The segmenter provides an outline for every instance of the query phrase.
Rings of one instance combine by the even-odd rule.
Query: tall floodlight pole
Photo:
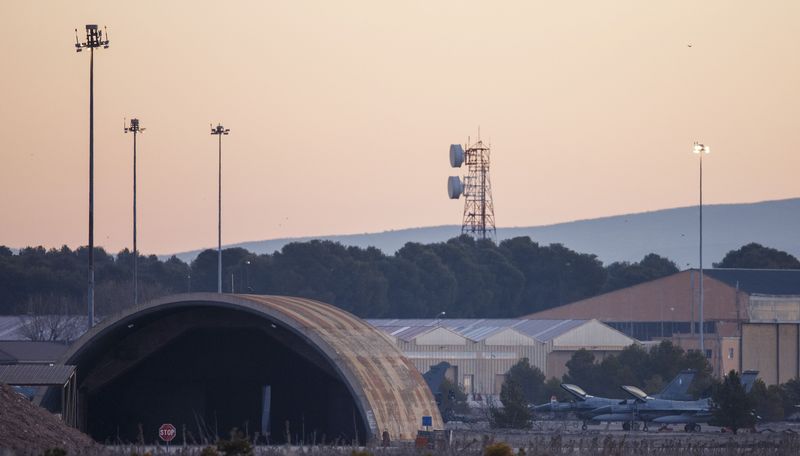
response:
[[[130,125],[124,128],[125,133],[133,132],[133,279],[134,301],[134,305],[138,305],[138,260],[137,237],[137,201],[136,197],[137,183],[137,134],[144,131],[144,128],[140,128],[138,119],[134,118],[130,120]]]
[[[699,292],[700,290],[699,321],[700,350],[704,358],[706,355],[704,341],[704,302],[703,257],[703,198],[702,159],[703,155],[710,153],[710,147],[700,143],[695,142],[693,146],[693,153],[699,155]]]
[[[218,135],[218,161],[219,165],[218,180],[218,293],[222,293],[222,261],[221,238],[221,141],[223,135],[228,135],[230,130],[225,128],[220,123],[215,127],[211,126],[211,135]]]
[[[106,34],[105,40],[102,32],[96,24],[86,24],[86,42],[80,42],[77,33],[77,29],[75,29],[76,37],[75,47],[77,52],[81,52],[85,48],[90,49],[90,82],[89,86],[90,90],[89,105],[89,202],[88,267],[88,290],[87,294],[88,308],[88,329],[93,328],[94,318],[94,221],[93,201],[94,197],[93,178],[94,173],[93,164],[94,155],[93,128],[94,113],[93,112],[93,59],[94,49],[99,47],[108,48],[110,44]]]

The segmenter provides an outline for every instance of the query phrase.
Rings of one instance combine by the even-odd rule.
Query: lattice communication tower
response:
[[[492,199],[490,173],[490,147],[479,139],[473,145],[452,144],[449,151],[450,163],[453,168],[459,168],[465,164],[467,168],[467,174],[462,178],[458,176],[449,176],[448,181],[448,196],[452,199],[459,199],[463,193],[465,200],[461,233],[480,239],[490,238],[496,241],[496,233],[494,212]]]

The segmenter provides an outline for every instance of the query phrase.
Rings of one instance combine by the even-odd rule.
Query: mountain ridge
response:
[[[519,236],[530,236],[532,240],[544,245],[558,243],[578,252],[594,254],[606,264],[616,261],[638,261],[648,253],[656,253],[672,260],[682,269],[699,265],[699,214],[697,205],[562,222],[548,225],[497,228],[497,242]],[[800,197],[749,203],[708,204],[703,206],[704,226],[704,267],[720,261],[725,253],[753,241],[800,257]],[[375,247],[390,255],[409,242],[430,243],[443,242],[460,234],[460,225],[442,225],[430,227],[406,228],[373,233],[311,236],[249,241],[225,245],[224,248],[241,247],[258,254],[274,253],[290,242],[305,242],[315,239],[336,241],[348,246]],[[174,254],[183,261],[192,261],[204,248]],[[165,258],[172,255],[159,255]]]

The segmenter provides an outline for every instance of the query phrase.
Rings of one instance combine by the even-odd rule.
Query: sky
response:
[[[800,2],[794,1],[448,1],[204,1],[4,1],[0,25],[5,60],[0,71],[0,120],[4,133],[0,148],[0,245],[78,246],[87,244],[89,52],[75,53],[75,27],[83,36],[85,23],[106,25],[111,44],[95,53],[95,243],[114,253],[132,244],[132,135],[123,133],[124,120],[137,117],[146,131],[138,137],[138,250],[161,254],[217,245],[217,138],[210,135],[209,124],[220,122],[232,132],[222,140],[222,243],[275,238],[369,232],[460,223],[464,202],[447,199],[446,176],[464,174],[448,165],[448,145],[480,137],[492,145],[492,186],[497,226],[529,226],[698,204],[698,161],[690,150],[694,140],[710,145],[712,152],[703,159],[704,203],[751,202],[800,196],[796,175],[800,165]]]

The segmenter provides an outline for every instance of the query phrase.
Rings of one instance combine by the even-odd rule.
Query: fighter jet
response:
[[[610,398],[592,396],[575,384],[560,384],[561,388],[573,396],[575,400],[564,402],[556,402],[555,398],[549,403],[533,406],[532,410],[537,413],[545,413],[550,412],[560,414],[573,413],[583,421],[582,430],[586,430],[588,422],[600,422],[592,416],[594,411],[608,407],[623,405],[633,401]],[[687,393],[696,371],[689,369],[680,372],[661,392],[652,397],[667,400],[681,400],[690,399]]]
[[[622,389],[632,396],[632,400],[625,403],[606,405],[588,413],[594,421],[623,421],[623,429],[627,430],[631,429],[631,424],[639,421],[643,422],[643,430],[648,430],[648,423],[667,424],[684,424],[685,432],[700,432],[700,423],[708,423],[712,416],[712,405],[709,397],[702,398],[697,400],[671,400],[648,395],[640,389],[634,386],[622,385]],[[742,373],[741,380],[746,392],[750,391],[758,375],[758,371],[746,371]]]

